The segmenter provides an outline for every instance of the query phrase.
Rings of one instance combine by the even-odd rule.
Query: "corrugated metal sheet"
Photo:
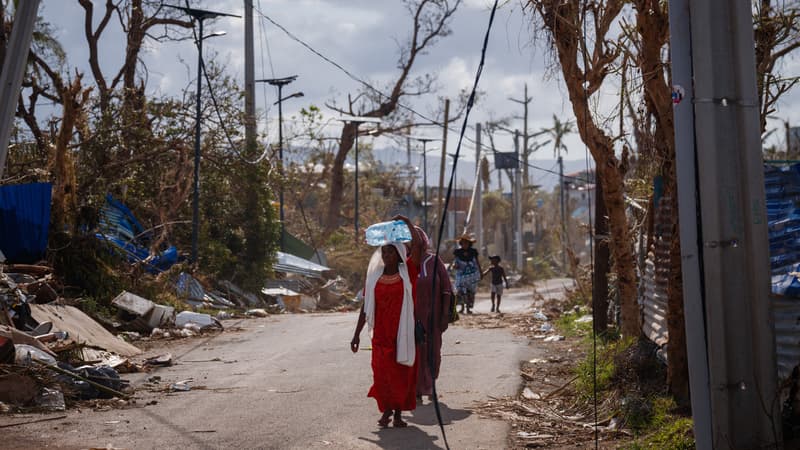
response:
[[[786,379],[791,373],[793,368],[800,363],[800,299],[776,295],[771,296],[773,308],[774,330],[775,334],[778,369],[778,375],[780,379]]]
[[[323,278],[326,273],[329,273],[333,270],[329,268],[290,254],[281,252],[277,252],[277,262],[273,265],[273,269],[278,272],[291,273],[312,277]]]
[[[660,285],[656,281],[654,255],[651,253],[646,262],[646,268],[645,275],[643,279],[644,287],[641,303],[643,319],[643,332],[646,337],[660,346],[665,345],[668,341],[667,316],[667,295],[665,287]]]
[[[660,346],[667,344],[669,340],[667,321],[667,311],[670,258],[669,253],[672,240],[671,230],[673,218],[669,198],[663,197],[656,213],[654,228],[655,234],[655,241],[653,251],[649,252],[645,264],[645,271],[641,280],[642,286],[640,298],[640,304],[642,316],[642,326],[643,332],[646,337]]]

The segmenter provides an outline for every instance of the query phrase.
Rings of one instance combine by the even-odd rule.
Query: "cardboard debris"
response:
[[[91,318],[73,306],[48,304],[44,305],[31,304],[31,308],[34,319],[40,322],[52,321],[55,330],[68,332],[69,336],[65,341],[99,348],[127,357],[134,356],[140,354],[141,350],[112,334]]]
[[[115,369],[120,366],[130,363],[127,359],[110,352],[85,347],[81,349],[81,354],[83,362],[96,365],[104,365]]]
[[[34,337],[28,334],[11,327],[3,325],[0,325],[0,336],[10,339],[16,344],[24,344],[33,346],[55,357],[56,355],[46,346]]]

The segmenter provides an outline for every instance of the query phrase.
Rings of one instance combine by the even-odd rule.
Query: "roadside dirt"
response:
[[[561,449],[590,448],[619,448],[631,442],[632,438],[627,431],[617,429],[611,408],[608,404],[598,404],[596,417],[593,399],[580,399],[574,385],[577,378],[575,369],[587,356],[583,337],[568,336],[561,340],[546,341],[546,337],[558,335],[558,329],[547,332],[542,331],[547,322],[551,324],[561,315],[563,301],[552,299],[542,302],[540,298],[537,303],[548,317],[547,321],[535,318],[533,314],[526,312],[462,315],[456,326],[472,328],[506,328],[516,335],[530,338],[530,345],[544,349],[544,357],[521,362],[520,369],[520,390],[515,396],[496,398],[474,404],[473,411],[480,415],[506,421],[511,427],[508,439],[508,449],[536,448]]]

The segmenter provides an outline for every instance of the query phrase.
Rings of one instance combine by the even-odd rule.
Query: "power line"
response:
[[[264,48],[266,47],[267,58],[269,63],[271,76],[268,78],[276,78],[269,43],[267,31],[263,17],[260,17],[259,26],[260,37],[259,41],[261,52],[260,62],[261,62],[262,78],[266,78],[266,70],[264,66]],[[265,110],[264,115],[265,119],[270,115],[271,106],[267,99],[266,89],[262,89]],[[258,9],[261,9],[261,0],[258,0]]]
[[[313,53],[338,69],[351,78],[382,97],[388,98],[390,97],[363,79],[357,76],[329,57],[320,52],[304,41],[273,19],[258,9],[256,11],[262,18],[267,20],[284,32],[289,37]],[[399,108],[406,110],[438,127],[445,128],[443,124],[412,108],[401,103],[397,103]],[[486,144],[480,143],[469,137],[463,137],[463,139],[475,145],[480,145],[481,149],[488,152],[509,154],[514,152],[499,152],[495,149],[488,146]],[[518,158],[513,158],[518,162],[534,169],[556,174],[557,173],[530,163],[526,163]],[[565,176],[565,178],[586,183],[591,183],[591,180],[574,177]],[[459,130],[453,128],[447,127],[448,130],[459,134]]]

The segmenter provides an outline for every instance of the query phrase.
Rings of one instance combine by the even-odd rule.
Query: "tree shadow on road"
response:
[[[434,404],[432,402],[422,405],[418,404],[417,408],[412,412],[412,416],[407,420],[411,423],[424,426],[438,425]],[[451,409],[444,402],[439,402],[440,410],[443,424],[448,425],[456,421],[464,420],[472,414],[470,411],[461,409]]]
[[[377,439],[373,439],[362,437],[358,439],[369,442],[383,449],[413,450],[414,449],[443,449],[445,446],[435,443],[441,439],[438,436],[430,435],[421,429],[411,425],[406,428],[383,428],[372,433],[377,436]]]

